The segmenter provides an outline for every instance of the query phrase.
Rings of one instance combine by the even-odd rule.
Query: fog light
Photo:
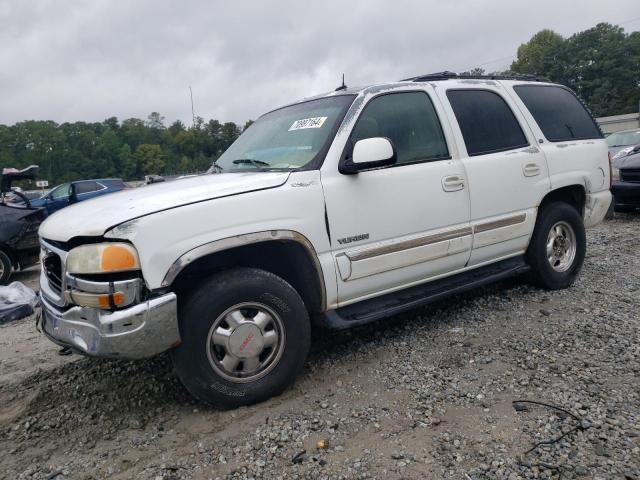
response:
[[[65,291],[65,300],[69,303],[81,306],[104,309],[113,308],[122,305],[125,300],[125,294],[122,292],[117,292],[110,294],[93,294],[70,290]]]

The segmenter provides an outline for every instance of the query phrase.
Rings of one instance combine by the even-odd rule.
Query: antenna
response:
[[[345,76],[343,72],[342,77],[342,84],[337,88],[334,90],[337,91],[346,90],[347,88],[346,84],[345,83]]]
[[[193,87],[189,86],[191,102],[192,118],[192,126],[196,125],[195,124],[195,119],[194,106],[193,97],[192,88]]]

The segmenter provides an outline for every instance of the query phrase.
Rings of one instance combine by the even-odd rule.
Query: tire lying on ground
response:
[[[295,289],[280,277],[262,270],[251,268],[236,268],[213,275],[181,303],[179,312],[182,343],[172,351],[173,362],[179,377],[189,392],[204,403],[228,408],[255,403],[279,394],[292,383],[303,367],[310,345],[310,320],[305,305]]]
[[[566,202],[552,202],[542,207],[539,211],[537,221],[526,255],[527,263],[531,266],[530,279],[536,285],[552,290],[566,288],[572,285],[580,271],[584,260],[586,249],[586,239],[585,230],[581,215],[576,208]]]

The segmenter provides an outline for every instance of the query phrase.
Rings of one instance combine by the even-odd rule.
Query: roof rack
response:
[[[419,82],[454,79],[474,79],[497,80],[515,80],[530,81],[549,82],[548,79],[534,75],[528,74],[496,75],[462,75],[449,71],[445,71],[408,78],[400,81],[413,82]]]

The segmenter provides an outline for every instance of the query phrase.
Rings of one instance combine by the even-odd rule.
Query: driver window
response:
[[[68,183],[60,186],[51,192],[51,199],[55,200],[67,197],[71,196],[70,195],[70,184]]]
[[[382,95],[374,99],[366,106],[351,135],[352,146],[359,140],[375,137],[385,137],[391,140],[396,150],[398,164],[432,161],[450,158],[445,138],[436,112],[430,99],[425,92],[403,92]]]

